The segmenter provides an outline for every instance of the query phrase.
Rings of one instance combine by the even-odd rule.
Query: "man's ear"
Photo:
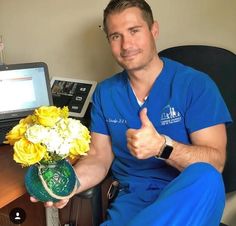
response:
[[[159,35],[159,25],[157,21],[154,21],[152,25],[151,30],[152,33],[154,38],[157,38]]]

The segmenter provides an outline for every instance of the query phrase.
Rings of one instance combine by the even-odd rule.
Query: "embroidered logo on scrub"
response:
[[[167,105],[163,110],[161,116],[161,125],[166,125],[180,122],[182,118],[180,113],[178,111],[177,112],[175,108],[170,106],[171,105]]]
[[[115,118],[113,119],[109,118],[107,119],[106,120],[107,123],[121,124],[127,124],[127,121],[125,119],[117,118],[119,119]]]

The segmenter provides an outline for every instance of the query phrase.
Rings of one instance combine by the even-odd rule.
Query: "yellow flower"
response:
[[[43,158],[43,161],[46,162],[53,162],[53,160],[51,156],[50,156],[48,152],[46,152]]]
[[[90,136],[88,136],[88,139],[76,139],[71,142],[71,146],[69,154],[69,156],[72,160],[73,159],[78,156],[81,155],[87,155],[88,149],[89,151]]]
[[[42,160],[46,152],[46,147],[45,147],[40,144],[34,144],[28,141],[24,138],[22,138],[22,139],[16,142],[14,146],[14,155],[13,157],[16,162],[21,164],[24,166],[28,166],[37,163],[41,160]]]
[[[24,135],[28,127],[28,124],[31,124],[33,122],[31,114],[25,118],[20,120],[19,124],[14,127],[13,128],[11,131],[7,133],[6,137],[6,141],[4,141],[4,143],[12,145],[14,145],[16,141],[20,140]]]
[[[29,166],[37,163],[48,164],[59,161],[65,158],[69,157],[73,159],[79,155],[86,155],[86,153],[89,149],[90,137],[89,129],[81,124],[79,120],[69,118],[69,112],[68,107],[59,108],[54,106],[42,106],[34,111],[34,113],[21,120],[6,136],[6,141],[4,142],[14,146],[14,155],[13,157],[16,162],[22,164],[22,166]]]
[[[28,115],[27,117],[20,120],[20,124],[28,124],[29,125],[34,123],[34,116],[32,115]]]
[[[19,124],[14,127],[13,128],[10,132],[8,132],[5,138],[6,138],[6,141],[3,142],[6,144],[8,144],[13,145],[24,136],[24,134],[26,131],[27,127],[24,125]]]
[[[61,113],[60,113],[62,118],[68,118],[69,116],[69,110],[67,106],[65,106],[61,109]]]
[[[48,106],[50,107],[43,106],[35,110],[34,114],[37,122],[43,126],[49,127],[53,127],[62,117],[67,117],[68,115],[68,109],[69,108],[65,107],[62,109],[58,108],[54,106]]]

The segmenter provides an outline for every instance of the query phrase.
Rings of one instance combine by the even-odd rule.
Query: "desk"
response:
[[[24,176],[27,168],[22,168],[21,165],[16,163],[13,159],[13,150],[11,146],[7,145],[1,145],[0,148],[0,217],[2,213],[3,214],[8,217],[9,212],[16,207],[24,209],[26,213],[26,219],[22,226],[46,226],[45,210],[43,204],[39,202],[37,203],[33,203],[29,201],[29,196],[26,191],[24,184]],[[37,221],[34,220],[37,219]]]
[[[0,148],[0,208],[8,204],[14,200],[25,194],[26,192],[24,185],[24,176],[26,169],[27,168],[22,168],[21,165],[16,163],[13,159],[13,150],[11,146],[7,145],[1,145]]]

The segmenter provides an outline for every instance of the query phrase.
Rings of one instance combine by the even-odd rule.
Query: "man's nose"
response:
[[[124,49],[125,50],[130,48],[131,45],[132,47],[132,38],[130,36],[126,35],[127,36],[123,36],[122,39],[122,49]]]

